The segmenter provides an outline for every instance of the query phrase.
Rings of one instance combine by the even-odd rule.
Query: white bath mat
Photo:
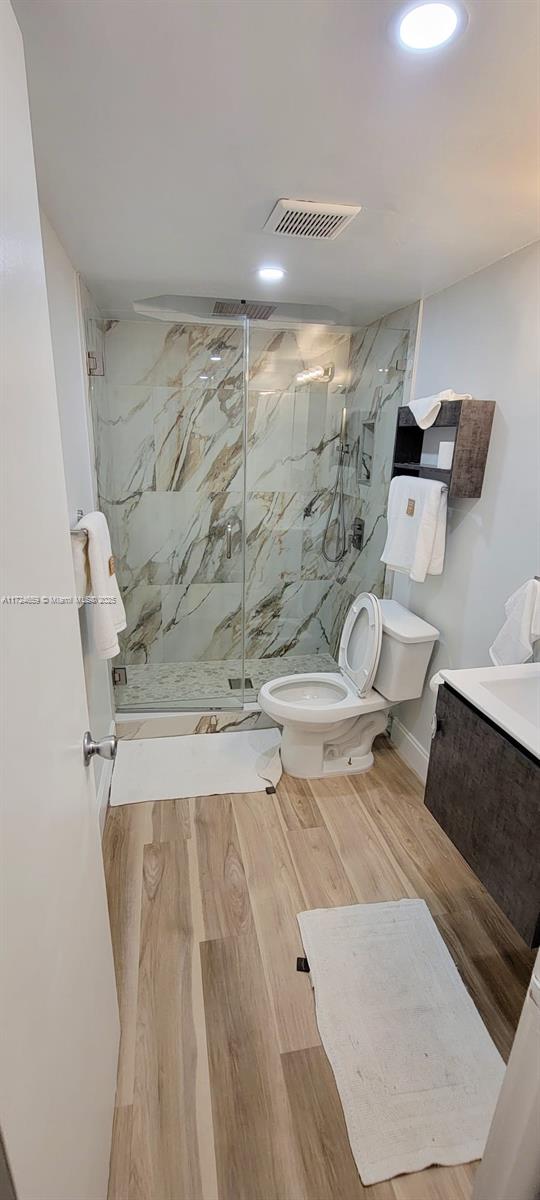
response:
[[[279,752],[280,731],[273,728],[238,732],[169,737],[119,740],[112,784],[110,802],[112,806],[193,796],[262,791],[271,784],[276,785],[281,775],[281,764]]]
[[[332,1066],[343,1107],[350,1143],[362,1182],[368,1185],[433,1165],[452,1165],[481,1158],[505,1068],[423,900],[404,900],[302,912],[298,918],[314,989],[317,1021],[323,1045]]]

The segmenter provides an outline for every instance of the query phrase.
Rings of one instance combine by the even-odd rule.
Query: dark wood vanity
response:
[[[446,683],[439,688],[436,713],[437,728],[432,744],[425,795],[426,805],[528,945],[537,946],[540,940],[540,763]]]

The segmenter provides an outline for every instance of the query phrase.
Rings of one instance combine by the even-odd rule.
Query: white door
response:
[[[2,733],[1,770],[0,1127],[19,1200],[105,1200],[118,1048],[118,1015],[93,775],[82,763],[82,738],[88,722],[77,609],[72,604],[48,604],[42,597],[72,595],[74,584],[22,40],[9,1],[0,0],[0,72],[3,110],[0,250],[2,263],[1,430],[1,594],[38,598],[38,602],[0,604]]]
[[[540,1191],[540,953],[539,949],[489,1133],[483,1158],[475,1179],[474,1200],[538,1200]]]

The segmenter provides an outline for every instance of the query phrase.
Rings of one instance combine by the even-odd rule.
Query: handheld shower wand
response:
[[[341,420],[339,457],[335,484],[330,508],[322,542],[322,552],[325,559],[331,563],[337,563],[342,560],[346,552],[346,535],[344,501],[343,474],[345,453],[347,452],[346,436],[347,430],[347,408],[343,407]],[[337,501],[337,509],[335,522],[336,526],[336,544],[335,555],[331,554],[327,548],[333,513]]]

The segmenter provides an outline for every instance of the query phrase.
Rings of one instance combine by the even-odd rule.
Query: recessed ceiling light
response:
[[[398,20],[398,37],[404,47],[414,50],[429,50],[444,44],[463,28],[466,22],[466,16],[462,8],[453,3],[438,2],[420,4],[409,8]]]
[[[284,278],[285,274],[285,270],[280,267],[274,266],[264,266],[257,271],[260,279],[266,282],[278,282]]]

